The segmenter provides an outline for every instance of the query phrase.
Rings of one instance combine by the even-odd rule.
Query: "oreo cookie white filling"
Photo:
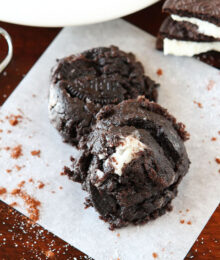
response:
[[[191,57],[198,54],[203,53],[210,51],[216,51],[220,52],[220,42],[202,42],[184,41],[178,40],[165,38],[163,41],[164,54],[166,55],[170,54],[178,56],[187,56]]]
[[[122,174],[122,168],[127,164],[137,157],[138,153],[145,150],[147,146],[141,142],[133,135],[128,135],[130,136],[122,137],[119,144],[116,148],[115,153],[114,153],[104,162],[104,166],[106,166],[111,165],[114,169],[114,173],[119,175],[120,177]]]
[[[214,37],[215,38],[220,38],[220,27],[214,24],[207,21],[204,21],[200,19],[192,17],[183,17],[176,15],[172,14],[171,16],[173,20],[180,22],[188,22],[198,26],[198,32],[205,35]]]

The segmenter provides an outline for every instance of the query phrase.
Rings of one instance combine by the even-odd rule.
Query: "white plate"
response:
[[[17,1],[11,0],[1,1],[0,21],[10,22],[18,24],[37,26],[47,26],[51,27],[75,25],[81,25],[95,23],[114,19],[138,11],[160,0],[64,0],[60,1],[56,0],[39,0],[35,1],[27,0],[21,0]]]

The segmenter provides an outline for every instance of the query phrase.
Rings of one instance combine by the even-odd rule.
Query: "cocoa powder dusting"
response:
[[[14,203],[8,204],[12,207],[18,206],[18,203],[16,202],[12,202]]]
[[[40,155],[41,151],[39,150],[34,150],[32,151],[31,152],[32,157],[33,156],[37,156],[40,157]]]
[[[39,182],[38,188],[40,189],[44,188],[45,184],[43,182]]]
[[[207,86],[207,90],[209,91],[212,90],[215,84],[215,81],[211,80],[210,80]]]
[[[219,165],[220,163],[220,158],[216,158],[215,160]]]
[[[163,74],[163,70],[159,68],[157,71],[157,75],[160,76],[164,75]]]
[[[13,148],[12,148],[11,152],[11,156],[13,159],[17,159],[21,156],[23,155],[22,150],[22,149],[21,145],[19,145],[17,146]]]
[[[51,258],[55,256],[54,252],[53,252],[49,250],[45,252],[46,257]]]
[[[203,108],[203,106],[200,102],[194,101],[192,102],[197,105],[199,108]]]
[[[9,119],[8,120],[10,124],[10,125],[15,126],[21,121],[22,117],[21,115],[12,115],[14,114],[11,115],[5,119]]]
[[[39,218],[40,214],[40,212],[38,208],[41,204],[40,201],[37,200],[29,195],[24,191],[21,191],[23,190],[17,188],[12,191],[11,194],[15,196],[18,196],[23,199],[24,202],[27,207],[27,212],[29,213],[29,217],[32,221],[36,222]]]
[[[0,195],[2,195],[6,193],[7,193],[7,192],[6,188],[2,187],[0,187]]]

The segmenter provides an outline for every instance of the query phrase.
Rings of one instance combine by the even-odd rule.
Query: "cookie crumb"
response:
[[[39,150],[34,150],[32,151],[31,152],[32,157],[33,156],[37,156],[40,157],[40,155],[41,151]]]
[[[158,258],[158,254],[154,252],[152,254],[153,258]]]
[[[13,159],[18,159],[19,157],[23,155],[22,150],[22,149],[21,145],[19,145],[13,148],[12,147],[11,156]]]
[[[181,221],[180,219],[180,223],[183,224],[186,222],[182,219]]]
[[[211,140],[212,141],[216,141],[218,139],[216,137],[212,137]]]
[[[163,74],[163,70],[159,68],[157,71],[157,75],[160,76],[164,75]]]
[[[0,187],[0,195],[2,195],[6,193],[7,193],[7,192],[6,188],[2,187]]]
[[[190,221],[188,221],[187,224],[190,225],[193,223]]]
[[[7,173],[11,173],[13,171],[10,169],[6,169],[6,170]]]
[[[194,101],[192,102],[197,105],[199,108],[203,108],[203,106],[200,102]]]

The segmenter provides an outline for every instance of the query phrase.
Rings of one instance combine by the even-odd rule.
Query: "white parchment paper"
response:
[[[183,259],[190,248],[219,203],[220,191],[219,186],[220,182],[219,165],[215,162],[215,158],[220,156],[219,136],[220,126],[220,75],[219,71],[194,59],[166,56],[155,50],[155,38],[122,20],[116,20],[111,22],[89,26],[68,28],[63,29],[0,110],[0,118],[4,119],[4,123],[0,123],[0,127],[3,131],[0,135],[1,139],[0,162],[0,186],[6,187],[9,192],[17,186],[22,180],[26,180],[25,189],[29,193],[41,201],[39,224],[97,260],[114,259],[127,260],[132,259],[153,259],[152,253],[156,252],[159,259]],[[139,60],[144,64],[146,74],[161,83],[159,94],[159,103],[166,107],[180,121],[184,122],[192,137],[186,144],[187,150],[192,163],[189,172],[179,187],[179,194],[173,202],[173,211],[141,227],[131,226],[113,232],[108,230],[108,225],[99,219],[97,214],[93,208],[85,210],[83,204],[86,193],[82,191],[79,184],[69,181],[67,177],[59,175],[64,165],[70,165],[69,159],[70,155],[77,156],[77,151],[67,144],[62,143],[61,138],[49,123],[47,109],[50,68],[55,64],[55,59],[93,47],[107,46],[111,44],[118,45],[122,50],[134,52]],[[21,123],[13,127],[3,118],[11,114],[21,114],[18,109],[22,110],[25,115]],[[23,156],[15,160],[10,157],[10,152],[2,148],[8,146],[12,147],[22,143],[23,151]],[[9,195],[1,197],[7,203],[15,202],[16,198]],[[19,203],[18,210],[27,215],[27,211],[25,205],[17,199]],[[41,149],[41,158],[31,156],[30,151]],[[41,181],[47,185],[42,189],[38,189],[36,185],[37,181]],[[16,171],[14,164],[26,166],[20,171]],[[163,70],[163,76],[158,76],[156,72],[159,67]],[[35,184],[27,182],[31,178],[35,179]],[[194,101],[202,103],[201,109]],[[217,137],[217,141],[211,141],[211,137]],[[6,173],[6,169],[12,169],[12,173]],[[181,219],[185,220],[185,224],[180,224]],[[12,130],[11,134],[7,134],[7,130]],[[207,90],[208,85],[211,90]],[[188,225],[189,220],[192,224]]]

